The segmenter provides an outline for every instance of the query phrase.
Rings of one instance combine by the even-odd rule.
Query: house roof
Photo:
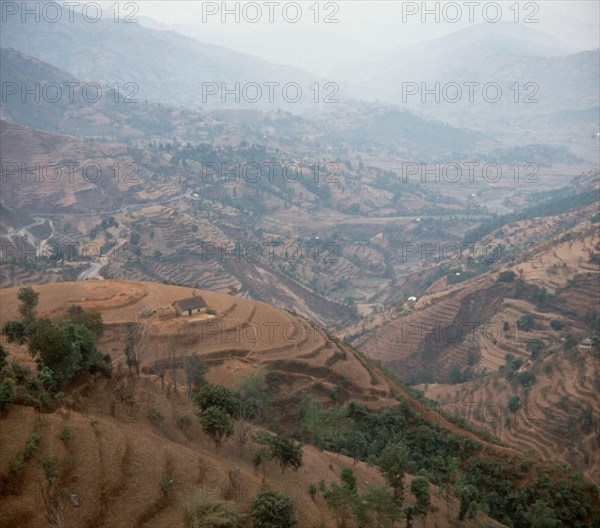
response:
[[[205,301],[200,295],[192,297],[175,301],[175,303],[180,309],[185,311],[187,310],[203,308],[207,306]]]

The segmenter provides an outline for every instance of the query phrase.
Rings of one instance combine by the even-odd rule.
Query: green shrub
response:
[[[527,332],[529,332],[535,329],[535,318],[533,314],[525,314],[518,319],[517,324],[518,329]]]
[[[5,368],[8,364],[6,359],[8,355],[8,353],[2,344],[0,344],[0,371]]]
[[[14,402],[15,398],[15,384],[13,378],[7,377],[0,381],[0,411],[3,412]]]
[[[154,425],[158,425],[162,423],[163,422],[165,418],[164,416],[158,408],[154,406],[152,406],[149,410],[149,416]]]
[[[212,439],[215,444],[215,449],[218,451],[221,446],[234,432],[234,423],[231,417],[223,408],[216,406],[211,406],[199,412],[199,418],[204,432]]]
[[[32,369],[29,367],[20,363],[14,358],[11,363],[11,368],[15,378],[17,382],[25,384],[32,378],[33,374]]]
[[[59,470],[62,464],[59,458],[55,456],[51,455],[44,455],[39,459],[39,464],[43,471],[49,483],[53,480],[59,476]]]
[[[26,441],[25,446],[18,456],[9,463],[9,471],[14,474],[18,474],[23,468],[26,461],[32,456],[34,452],[38,450],[38,445],[43,436],[41,432],[42,431],[36,430],[32,432]]]
[[[43,436],[41,432],[37,430],[32,432],[26,442],[25,447],[22,453],[25,460],[29,458],[34,451],[38,449],[38,445]]]
[[[532,359],[537,359],[541,353],[544,349],[544,342],[538,338],[534,338],[527,341],[526,347],[526,351],[531,354]]]
[[[23,460],[19,457],[16,458],[9,462],[9,471],[12,473],[18,473],[23,470],[24,465]]]
[[[172,478],[171,480],[168,475],[165,475],[162,480],[160,485],[161,491],[165,497],[167,496],[174,482]]]
[[[535,383],[536,379],[536,377],[534,373],[529,371],[520,372],[517,378],[520,383],[525,387],[529,387]]]
[[[60,439],[64,442],[67,443],[73,439],[74,438],[74,434],[73,433],[69,428],[65,426],[61,431],[59,435]]]
[[[2,333],[7,336],[7,339],[9,343],[23,344],[26,340],[25,333],[25,324],[21,321],[14,321],[7,321],[2,329]]]
[[[240,397],[238,393],[231,390],[224,386],[218,385],[204,384],[193,397],[194,403],[203,411],[211,407],[217,407],[221,409],[231,417],[237,416],[240,408]]]
[[[514,395],[509,398],[508,405],[508,410],[511,412],[515,413],[518,411],[520,402],[520,397],[515,395]]]
[[[499,273],[498,278],[498,282],[512,282],[516,278],[516,274],[512,271],[503,271]]]
[[[235,503],[229,501],[219,500],[212,500],[203,494],[198,494],[197,496],[187,500],[184,504],[183,509],[183,518],[184,528],[241,528],[242,524],[242,519],[237,511]]]
[[[295,505],[293,501],[289,496],[280,494],[274,491],[265,491],[256,496],[253,502],[251,513],[254,528],[291,528],[297,524],[297,519],[295,513]]]

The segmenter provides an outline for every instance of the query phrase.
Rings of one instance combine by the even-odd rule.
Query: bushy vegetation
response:
[[[11,494],[20,492],[23,484],[23,471],[28,460],[30,460],[39,449],[39,444],[43,436],[39,428],[39,422],[36,420],[35,429],[28,437],[23,448],[14,459],[9,461],[7,474],[0,475],[0,497]]]
[[[30,370],[23,368],[15,360],[11,365],[11,372],[4,371],[2,385],[5,403],[10,399],[10,377],[33,392],[33,396],[22,398],[19,403],[27,404],[32,402],[40,407],[50,407],[53,397],[60,396],[59,389],[73,380],[76,376],[95,368],[107,375],[111,372],[110,357],[101,355],[96,346],[97,339],[102,335],[104,328],[101,316],[98,312],[85,312],[80,306],[72,306],[64,317],[53,320],[37,317],[37,305],[39,301],[39,294],[29,287],[20,289],[18,297],[21,301],[19,310],[24,319],[5,322],[2,330],[9,342],[22,345],[27,343],[30,354],[36,359],[38,367],[38,377],[33,377]]]
[[[501,282],[512,282],[516,278],[516,274],[512,271],[508,270],[509,271],[503,271],[499,273],[498,277],[498,281]]]
[[[204,494],[200,494],[187,500],[183,508],[183,519],[185,528],[240,528],[242,525],[242,518],[238,512],[234,502],[222,500],[214,500],[209,498]]]
[[[535,329],[535,315],[528,313],[520,317],[517,321],[517,325],[518,329],[526,332],[530,332]]]
[[[283,474],[287,466],[290,466],[297,470],[302,466],[303,460],[303,453],[301,445],[288,437],[277,435],[273,435],[265,431],[260,431],[253,436],[252,441],[266,449],[259,451],[260,462],[263,463],[263,458],[268,456],[271,459],[276,459],[280,466]]]
[[[253,502],[251,514],[254,528],[291,528],[297,524],[297,519],[295,513],[295,505],[293,501],[289,496],[280,494],[274,491],[265,491],[256,496]]]
[[[483,446],[478,442],[451,432],[420,415],[407,400],[400,398],[400,407],[396,409],[387,408],[379,412],[370,411],[364,405],[353,402],[346,407],[335,405],[317,411],[318,420],[308,417],[311,409],[319,406],[311,403],[297,431],[305,441],[318,441],[318,446],[378,465],[390,487],[392,499],[396,505],[403,503],[406,491],[404,487],[404,473],[420,474],[439,487],[442,493],[454,494],[461,499],[460,516],[471,516],[480,510],[508,526],[528,528],[533,527],[534,512],[543,509],[566,526],[583,527],[600,520],[600,509],[597,503],[598,489],[585,482],[581,476],[566,466],[561,466],[562,480],[551,479],[541,465],[532,475],[527,467],[520,465],[513,455],[501,455],[492,461],[485,458]],[[356,511],[357,498],[351,507],[348,503],[348,491],[341,483],[329,488],[327,495],[339,518]],[[425,482],[419,481],[416,489],[410,490],[420,496],[416,508],[402,510],[407,519],[421,515],[424,520],[429,510]],[[517,411],[521,400],[516,396],[509,403],[510,410]],[[320,422],[321,434],[315,430],[316,422]]]
[[[527,341],[526,347],[526,351],[530,353],[532,359],[537,359],[543,351],[545,347],[544,342],[538,338],[534,338]]]

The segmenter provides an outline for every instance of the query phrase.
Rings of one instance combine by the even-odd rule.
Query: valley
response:
[[[477,20],[446,21],[456,2],[442,2],[441,20],[414,16],[412,2],[286,3],[277,22],[247,20],[258,3],[236,3],[239,13],[220,13],[215,2],[86,3],[75,7],[71,17],[51,19],[55,2],[2,2],[0,50],[0,527],[207,528],[572,528],[600,528],[600,94],[596,2],[514,3],[525,19],[489,22],[489,4]],[[291,11],[300,9],[305,18],[292,23]]]

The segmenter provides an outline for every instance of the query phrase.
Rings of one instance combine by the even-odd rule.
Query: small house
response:
[[[417,297],[413,296],[409,296],[406,302],[407,307],[411,308],[414,307],[417,301]]]
[[[205,300],[200,296],[196,296],[188,298],[179,300],[174,302],[173,305],[178,316],[190,316],[196,313],[202,313],[207,311],[207,306]]]
[[[580,342],[579,347],[581,350],[588,351],[592,349],[593,342],[592,341],[590,338],[585,338],[584,340]]]

